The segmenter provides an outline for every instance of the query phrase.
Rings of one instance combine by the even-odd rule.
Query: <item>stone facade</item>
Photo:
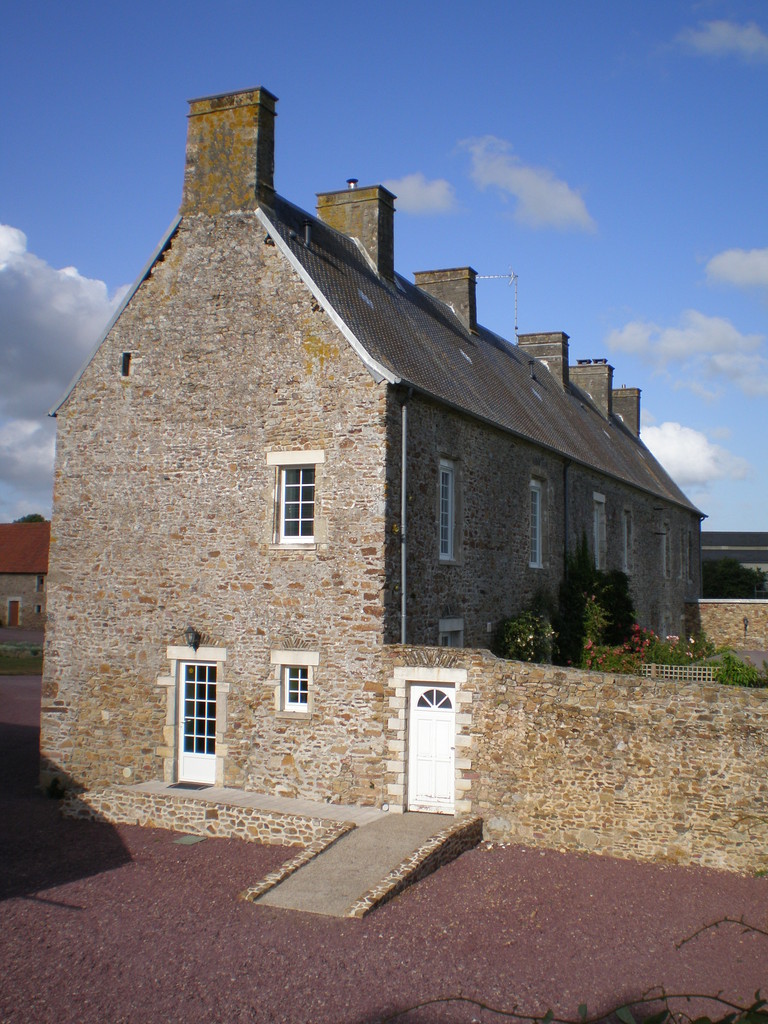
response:
[[[645,860],[662,860],[747,872],[768,867],[768,692],[708,684],[678,683],[499,660],[484,651],[450,651],[392,647],[386,652],[392,689],[391,712],[396,717],[407,703],[409,688],[431,679],[436,685],[457,690],[456,767],[457,811],[482,815],[486,838]],[[407,764],[405,744],[392,743],[389,758],[391,801],[407,801]]]
[[[46,574],[0,573],[0,626],[7,626],[15,620],[21,629],[43,629],[46,621]]]
[[[716,645],[752,650],[768,650],[768,601],[751,599],[700,599],[696,602],[687,602],[685,609],[686,632],[691,635],[703,631]]]
[[[627,568],[640,621],[662,632],[680,630],[683,600],[698,595],[698,514],[624,423],[611,418],[611,377],[603,363],[589,371],[607,392],[567,391],[567,336],[527,336],[558,372],[477,327],[472,269],[419,274],[418,287],[392,275],[391,195],[381,188],[321,196],[321,215],[365,236],[353,241],[275,197],[272,180],[274,96],[256,91],[192,102],[182,212],[95,354],[58,408],[58,435],[42,718],[43,782],[57,775],[73,790],[181,779],[282,796],[406,809],[414,789],[408,763],[411,686],[416,678],[453,694],[456,784],[439,809],[459,813],[492,810],[495,832],[536,838],[542,797],[534,783],[556,748],[533,742],[495,709],[507,672],[491,658],[471,651],[458,668],[437,644],[484,646],[500,618],[517,612],[539,591],[555,596],[568,554],[585,535],[602,568]],[[393,371],[396,356],[413,375],[424,370],[413,356],[417,344],[438,355],[428,367],[436,378],[449,353],[459,367],[485,367],[475,383],[474,411]],[[546,710],[560,685],[582,687],[600,722],[596,684],[542,669],[532,692],[528,677],[514,685],[526,716],[539,699]],[[602,826],[588,803],[542,833],[561,844]],[[531,792],[532,811],[505,817],[514,757]],[[595,847],[644,855],[643,844],[614,833]],[[391,349],[371,352],[358,340],[373,319],[369,348],[386,332]],[[392,644],[403,637],[413,644],[406,662],[395,665]],[[501,422],[524,385],[518,423]],[[496,387],[494,421],[482,412],[490,386]],[[187,748],[187,722],[204,723]],[[402,311],[402,337],[386,312]],[[337,289],[333,306],[317,282]],[[585,750],[600,737],[585,730]],[[437,383],[453,387],[453,372]]]

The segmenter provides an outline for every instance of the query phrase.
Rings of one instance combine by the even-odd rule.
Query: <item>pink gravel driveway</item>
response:
[[[179,1022],[358,1024],[380,1021],[425,1001],[460,995],[521,1013],[541,1014],[551,1007],[558,1016],[576,1019],[578,1005],[586,1002],[590,1016],[658,991],[721,994],[745,1005],[760,986],[768,991],[768,937],[725,922],[679,945],[707,923],[728,917],[768,929],[768,879],[513,847],[473,850],[361,921],[338,920],[240,902],[237,894],[291,854],[290,850],[222,839],[180,846],[176,833],[61,820],[55,802],[35,792],[40,680],[27,677],[0,677],[0,1023],[5,1024],[172,1024]],[[411,1024],[503,1020],[499,1016],[470,1003],[442,1002],[411,1010],[396,1019]]]

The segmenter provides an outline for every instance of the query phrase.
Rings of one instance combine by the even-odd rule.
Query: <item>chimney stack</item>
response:
[[[212,96],[189,101],[185,178],[181,214],[204,213],[212,216],[232,210],[256,208],[260,199],[269,200],[274,190],[274,126],[276,97],[263,88]]]
[[[565,390],[569,386],[569,368],[568,364],[569,350],[569,336],[563,332],[545,332],[547,333],[524,334],[518,335],[518,347],[528,355],[543,363],[555,379]]]
[[[371,258],[378,272],[390,282],[394,277],[394,195],[382,186],[358,187],[356,179],[349,179],[347,190],[322,193],[317,194],[317,215],[326,224],[348,236],[359,240]]]
[[[577,361],[577,365],[569,367],[570,381],[583,391],[587,393],[604,417],[609,418],[612,413],[612,402],[613,392],[612,385],[614,368],[608,364],[607,359],[584,359]]]
[[[455,312],[470,332],[477,333],[476,296],[476,272],[471,266],[434,271],[414,272],[414,283],[424,291],[453,308]]]
[[[612,393],[613,407],[614,414],[620,417],[627,428],[638,438],[640,433],[640,400],[641,390],[637,388],[629,388],[623,386],[619,389],[614,389]]]

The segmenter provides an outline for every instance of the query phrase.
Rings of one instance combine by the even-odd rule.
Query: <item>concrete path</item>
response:
[[[394,815],[389,814],[371,823],[353,830],[256,901],[264,905],[333,916],[343,916],[352,903],[384,879],[388,873],[423,845],[426,840],[452,823],[453,817],[433,814],[406,813]]]

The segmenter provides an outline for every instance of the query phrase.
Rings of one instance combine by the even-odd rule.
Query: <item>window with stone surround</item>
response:
[[[533,568],[543,568],[543,539],[542,492],[542,481],[532,479],[529,485],[530,512],[529,559],[529,566]]]
[[[439,620],[438,639],[438,645],[444,647],[455,647],[459,648],[464,646],[464,621],[462,617],[444,617]]]
[[[625,573],[630,574],[633,566],[632,549],[633,540],[632,531],[632,512],[628,509],[624,509],[622,517],[622,569]]]
[[[456,508],[456,465],[454,461],[441,457],[439,465],[438,508],[439,555],[440,561],[450,562],[456,560],[456,551],[457,547],[456,538],[457,521]]]
[[[272,650],[270,657],[271,663],[274,667],[275,710],[278,717],[301,719],[310,719],[313,710],[314,696],[314,672],[319,662],[319,652],[303,650]]]
[[[314,545],[316,541],[316,504],[317,466],[325,461],[324,451],[267,452],[267,464],[275,467],[275,510],[273,534],[274,543],[285,546],[302,545]]]
[[[605,568],[606,562],[606,529],[605,496],[597,492],[593,492],[593,547],[595,568],[601,570]]]

